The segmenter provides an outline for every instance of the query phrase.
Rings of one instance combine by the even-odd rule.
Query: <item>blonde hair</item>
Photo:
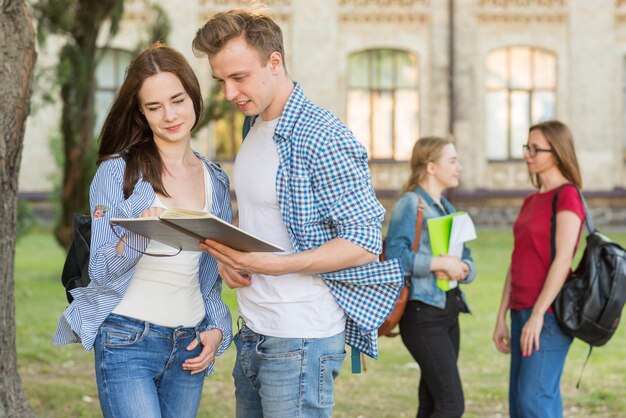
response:
[[[437,161],[442,155],[442,151],[445,146],[453,143],[452,139],[431,136],[418,139],[414,146],[410,162],[411,172],[409,179],[403,190],[405,192],[413,190],[421,184],[426,179],[428,163]]]
[[[553,151],[552,155],[554,156],[558,168],[561,173],[566,179],[575,184],[578,188],[582,188],[582,180],[574,145],[574,141],[572,133],[568,127],[563,123],[557,120],[552,120],[533,125],[529,129],[529,133],[535,130],[539,130],[547,141]],[[529,177],[532,184],[535,188],[539,189],[542,185],[539,176],[536,174],[529,173]]]
[[[285,66],[285,57],[282,32],[280,28],[270,17],[263,13],[246,9],[236,9],[216,14],[198,30],[192,44],[193,53],[198,57],[206,55],[211,57],[218,53],[231,40],[242,36],[250,47],[258,52],[262,64],[266,64],[273,52],[279,52],[283,59],[283,66]]]

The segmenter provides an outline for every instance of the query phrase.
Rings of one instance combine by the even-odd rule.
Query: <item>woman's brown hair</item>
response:
[[[426,171],[428,163],[435,162],[441,157],[443,148],[449,144],[453,144],[452,140],[434,136],[432,137],[424,137],[417,140],[414,146],[410,163],[411,173],[408,181],[403,190],[405,192],[413,190],[419,186],[426,178],[427,171]]]
[[[569,128],[562,122],[556,120],[552,120],[533,125],[529,129],[529,133],[535,130],[540,130],[550,147],[553,151],[552,154],[559,170],[567,180],[573,183],[580,189],[582,188],[582,181],[578,162],[575,150],[573,136]],[[535,188],[539,189],[542,185],[539,176],[536,174],[529,173],[529,177],[531,182]]]
[[[160,43],[156,43],[138,55],[128,67],[125,79],[115,99],[103,126],[99,139],[99,146],[97,164],[111,158],[122,157],[126,163],[123,187],[125,197],[130,196],[140,175],[153,186],[155,192],[168,196],[162,181],[164,165],[153,139],[153,133],[140,109],[139,91],[147,78],[162,72],[173,73],[180,81],[193,103],[196,118],[192,130],[200,120],[203,107],[202,96],[198,80],[190,65],[181,53]]]

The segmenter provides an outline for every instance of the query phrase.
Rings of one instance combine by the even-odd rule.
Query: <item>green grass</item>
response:
[[[16,290],[18,364],[27,396],[38,417],[100,417],[93,367],[93,354],[84,350],[78,345],[54,347],[52,341],[58,319],[66,304],[64,293],[59,281],[60,272],[65,255],[48,232],[40,230],[30,233],[18,242],[15,274]],[[472,244],[472,252],[478,268],[477,282],[464,287],[474,314],[462,316],[462,345],[460,363],[465,392],[467,417],[498,417],[507,415],[508,357],[497,352],[491,341],[495,315],[498,308],[503,279],[511,254],[511,236],[509,231],[479,231],[479,239]],[[380,341],[380,357],[378,361],[366,360],[367,372],[357,375],[350,374],[350,361],[346,361],[336,387],[336,417],[414,417],[416,408],[416,389],[419,373],[399,338]],[[570,350],[562,382],[565,417],[621,417],[626,415],[626,400],[623,395],[626,384],[626,332],[624,325],[607,345],[595,350],[585,371],[580,390],[575,388],[588,348],[577,340]],[[235,357],[232,346],[217,362],[216,374],[206,379],[199,417],[234,417],[234,390],[230,374]],[[235,313],[235,292],[225,288],[224,297]],[[626,233],[608,233],[616,241],[626,245]]]

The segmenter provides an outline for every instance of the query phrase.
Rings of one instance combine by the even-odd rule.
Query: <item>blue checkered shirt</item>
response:
[[[382,250],[381,224],[386,211],[377,200],[372,186],[366,150],[355,138],[352,132],[332,114],[309,101],[297,82],[283,110],[274,133],[280,160],[276,181],[277,195],[283,221],[289,233],[294,250],[300,252],[316,248],[333,239],[339,237],[354,243],[375,254],[380,254]],[[347,315],[346,330],[346,343],[373,358],[378,358],[377,329],[390,313],[399,294],[403,281],[403,274],[399,259],[378,262],[334,272],[320,274],[335,298]]]

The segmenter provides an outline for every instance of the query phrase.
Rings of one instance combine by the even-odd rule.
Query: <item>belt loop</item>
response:
[[[142,341],[147,337],[150,330],[150,324],[148,321],[144,321],[144,329],[139,339],[141,341]]]

